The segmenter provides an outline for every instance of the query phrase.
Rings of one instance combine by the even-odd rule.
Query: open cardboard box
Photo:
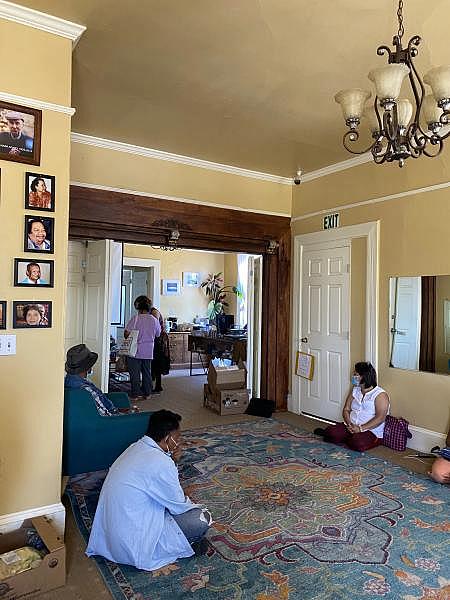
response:
[[[211,361],[208,371],[208,383],[212,391],[217,390],[224,390],[245,388],[247,379],[247,371],[245,363],[241,362],[237,365],[233,365],[228,367],[216,367]]]
[[[40,516],[24,522],[19,529],[0,535],[0,554],[16,550],[27,545],[26,531],[30,526],[34,527],[45,545],[48,551],[38,567],[24,571],[0,581],[0,600],[17,600],[30,597],[65,585],[66,576],[65,569],[65,546],[63,541],[57,534],[52,524],[46,517]]]

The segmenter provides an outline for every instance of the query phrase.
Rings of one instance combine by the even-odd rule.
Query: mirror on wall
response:
[[[424,371],[443,374],[450,374],[450,275],[443,276],[394,277],[390,279],[389,291],[390,295],[389,312],[390,366],[395,368]]]

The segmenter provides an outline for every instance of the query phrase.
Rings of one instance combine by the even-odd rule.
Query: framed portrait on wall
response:
[[[181,281],[173,279],[162,279],[162,295],[181,295]]]
[[[0,301],[0,329],[6,329],[7,306],[7,301]]]
[[[30,301],[13,301],[13,328],[50,328],[52,325],[52,301],[38,301],[32,300]]]
[[[26,172],[25,175],[25,209],[39,210],[53,212],[55,209],[55,176]]]
[[[39,259],[35,261],[31,261],[27,259],[19,258],[14,258],[14,286],[20,286],[27,287],[31,286],[48,287],[54,287],[54,261],[50,260],[43,260]]]
[[[24,232],[24,252],[36,252],[54,254],[54,218],[50,217],[44,217],[29,215],[25,215]]]
[[[200,273],[196,272],[183,272],[183,285],[186,287],[200,287],[201,282],[200,281]]]
[[[42,111],[2,101],[0,101],[0,159],[18,162],[33,165],[40,165],[41,140]]]

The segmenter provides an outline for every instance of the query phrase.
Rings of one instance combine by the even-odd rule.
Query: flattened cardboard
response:
[[[1,600],[19,600],[23,598],[32,598],[36,595],[65,585],[66,578],[65,567],[65,546],[63,540],[58,536],[51,523],[46,517],[36,517],[24,522],[20,529],[0,535],[0,553],[6,552],[17,549],[26,545],[26,539],[25,530],[32,525],[37,531],[49,552],[38,567],[23,572],[0,581],[0,594]]]

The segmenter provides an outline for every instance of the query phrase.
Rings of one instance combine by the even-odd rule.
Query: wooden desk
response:
[[[188,350],[190,353],[190,375],[192,375],[193,359],[193,354],[196,352],[205,372],[208,366],[209,360],[213,357],[217,357],[230,358],[235,364],[241,360],[246,362],[247,342],[247,338],[244,336],[239,337],[223,335],[211,336],[204,334],[189,334],[188,339]],[[206,361],[201,357],[206,356]]]

